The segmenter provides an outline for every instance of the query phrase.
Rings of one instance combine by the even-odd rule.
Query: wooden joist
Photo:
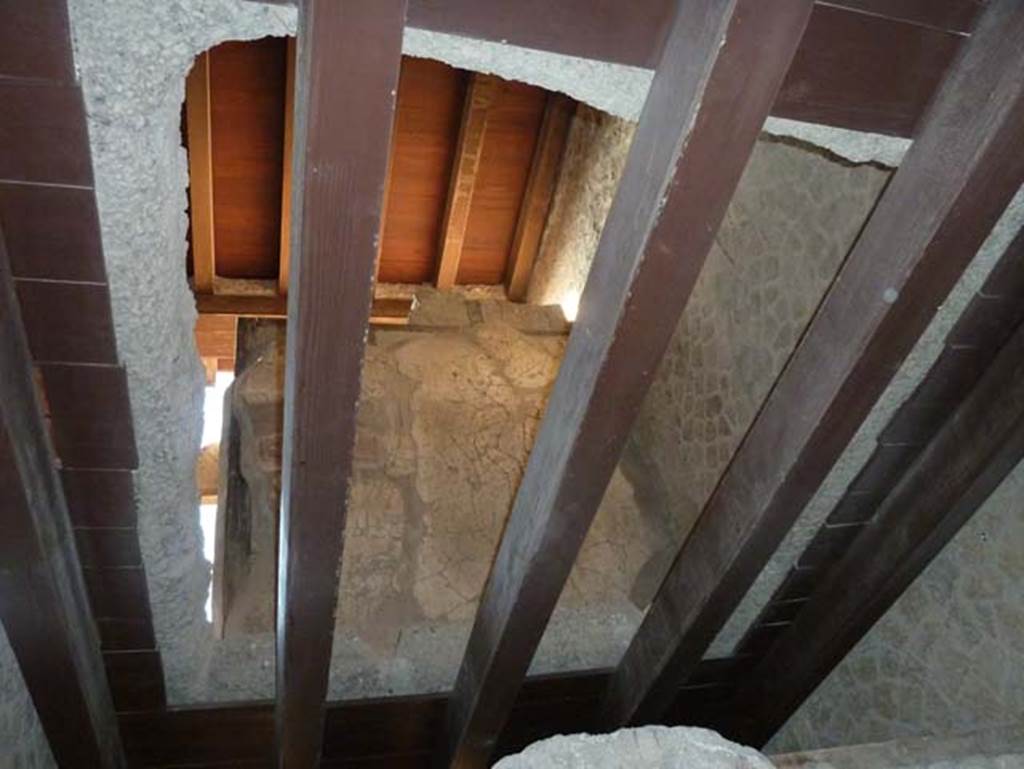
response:
[[[1024,457],[1024,326],[1019,326],[969,396],[963,401],[881,505],[875,517],[767,655],[738,690],[732,707],[733,723],[726,727],[730,736],[755,745],[764,744],[882,616]]]
[[[0,538],[0,617],[57,764],[64,767],[116,769],[125,766],[113,704],[104,671],[96,627],[91,618],[68,513],[32,374],[29,352],[8,267],[8,258],[0,236],[0,489],[0,517],[3,521],[3,534]]]
[[[488,117],[501,88],[501,81],[493,76],[481,74],[473,74],[467,89],[454,165],[449,184],[448,198],[442,225],[436,280],[437,287],[442,290],[452,288],[456,283],[476,181],[483,149]]]
[[[276,766],[286,769],[311,769],[319,764],[330,662],[366,331],[370,316],[385,179],[397,90],[406,7],[405,0],[306,0],[300,7],[295,125],[294,205],[287,343],[278,575],[277,636]]]
[[[1024,179],[1024,157],[1018,149],[1024,131],[1024,7],[1014,0],[992,2],[929,110],[918,135],[813,320],[680,551],[612,681],[605,707],[608,725],[658,720],[848,443]]]
[[[811,5],[809,0],[777,2],[704,0],[681,4],[638,127],[618,193],[607,220],[563,362],[484,591],[448,712],[448,767],[484,767],[508,714],[611,476],[660,359],[671,338],[762,125],[806,25]]]
[[[525,301],[530,279],[550,209],[572,121],[574,109],[572,100],[561,94],[553,93],[549,95],[514,238],[506,276],[506,290],[509,301]]]
[[[214,278],[216,273],[213,210],[213,170],[210,89],[210,55],[204,52],[196,58],[195,63],[186,80],[186,120],[187,126],[190,188],[191,236],[193,263],[193,286],[197,293],[212,293]]]
[[[281,218],[278,288],[279,293],[286,296],[289,288],[289,273],[291,242],[291,215],[293,187],[292,183],[294,155],[295,74],[297,50],[295,38],[289,37],[287,42],[286,61],[286,81],[285,94]]]
[[[195,296],[197,310],[200,315],[231,315],[239,317],[251,317],[284,318],[288,317],[288,301],[286,297],[269,295],[240,295],[200,294]],[[412,307],[412,300],[401,298],[375,298],[371,306],[370,323],[374,325],[405,325]]]

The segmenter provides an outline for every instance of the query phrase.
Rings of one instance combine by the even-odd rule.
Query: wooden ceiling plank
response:
[[[481,159],[489,114],[501,87],[501,80],[493,76],[476,73],[471,76],[463,110],[458,146],[449,185],[448,198],[443,221],[436,279],[436,285],[440,290],[450,289],[455,285],[467,228],[475,184]]]
[[[283,162],[280,245],[278,288],[280,294],[286,296],[288,292],[291,239],[292,178],[294,142],[295,78],[296,56],[296,39],[290,36],[287,41],[284,126]]]
[[[552,93],[548,97],[538,143],[535,152],[516,230],[506,276],[506,290],[510,301],[525,302],[533,268],[539,249],[553,198],[574,112],[574,102],[563,94]]]
[[[278,575],[277,636],[276,765],[282,769],[312,769],[319,765],[337,596],[366,332],[370,316],[387,162],[396,100],[406,8],[406,0],[305,0],[300,7],[293,181],[298,190],[294,203],[286,367]]]
[[[195,63],[186,80],[186,126],[189,148],[190,200],[194,290],[198,293],[212,294],[216,269],[213,207],[213,164],[210,89],[210,77],[209,54],[205,52],[196,57]]]
[[[906,158],[888,186],[841,271],[676,558],[612,680],[605,709],[609,724],[642,723],[658,720],[851,439],[1024,180],[1024,157],[1018,150],[1024,130],[1024,6],[1015,0],[994,0],[939,91]]]
[[[0,542],[0,617],[57,764],[63,767],[118,769],[125,766],[111,695],[104,672],[99,639],[90,612],[67,509],[31,370],[31,362],[5,251],[0,234],[0,489],[0,511],[4,529]]]
[[[581,309],[485,589],[449,707],[447,766],[469,769],[486,765],[612,474],[658,364],[670,340],[808,20],[810,0],[778,2],[705,0],[681,3],[648,99],[581,300]]]
[[[1019,327],[972,392],[952,414],[879,509],[873,524],[866,528],[850,550],[735,695],[728,733],[746,744],[762,745],[777,731],[958,532],[1024,456],[1024,325]]]

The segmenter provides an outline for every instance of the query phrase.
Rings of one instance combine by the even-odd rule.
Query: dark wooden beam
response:
[[[808,603],[737,692],[733,705],[734,718],[727,732],[747,744],[761,745],[767,741],[893,604],[1024,457],[1024,326],[1020,326],[965,401],[958,407],[879,508],[875,517]]]
[[[125,766],[112,700],[105,676],[96,627],[92,621],[66,505],[32,373],[30,356],[8,265],[7,253],[0,233],[0,489],[0,517],[3,521],[3,535],[0,539],[0,616],[56,762],[62,767],[99,767],[113,769]]]
[[[460,768],[485,766],[617,463],[625,441],[687,300],[806,24],[812,4],[807,0],[778,2],[705,0],[681,3],[596,254],[567,350],[483,595],[449,708],[447,765]]]
[[[298,193],[294,200],[288,317],[278,574],[277,639],[276,765],[282,769],[312,769],[319,765],[328,681],[366,331],[370,316],[387,162],[396,99],[406,7],[405,0],[307,0],[300,6],[293,176]]]
[[[506,274],[506,292],[511,301],[525,301],[533,268],[539,249],[553,198],[574,112],[574,102],[563,94],[551,93],[548,99],[515,234]]]
[[[193,280],[196,292],[209,294],[213,292],[214,278],[216,274],[215,259],[212,135],[211,121],[210,84],[210,55],[204,52],[197,57],[186,81],[186,118],[188,139],[191,237],[193,264]]]
[[[282,296],[201,294],[195,295],[197,311],[202,315],[229,315],[244,317],[286,318],[288,314],[288,299]],[[399,298],[377,298],[372,301],[370,323],[376,325],[401,325],[407,322],[412,306],[412,300]]]
[[[454,164],[449,183],[447,203],[442,226],[438,257],[436,284],[439,289],[451,289],[457,281],[458,273],[480,161],[482,156],[487,124],[491,109],[500,91],[501,81],[493,76],[476,73],[471,75],[466,94]]]
[[[1024,7],[1014,0],[995,0],[943,85],[901,167],[895,175],[838,276],[679,553],[613,679],[605,710],[610,725],[658,720],[846,446],[1024,179],[1024,156],[1018,150],[1024,126]]]
[[[772,110],[774,116],[909,137],[982,4],[975,0],[907,0],[895,3],[884,0],[831,0],[818,2],[792,68]],[[672,0],[635,0],[629,3],[602,0],[410,0],[409,26],[467,37],[509,43],[523,47],[653,69],[663,47],[672,13]]]

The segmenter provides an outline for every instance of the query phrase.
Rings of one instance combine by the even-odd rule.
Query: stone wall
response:
[[[777,752],[879,741],[915,735],[948,735],[997,725],[1024,722],[1024,464],[1015,470],[972,519],[806,702],[770,745]]]
[[[473,300],[421,289],[408,328],[375,328],[368,341],[358,421],[354,477],[342,569],[332,686],[347,697],[443,690],[452,684],[488,571],[564,350],[567,328],[559,308]],[[247,487],[248,516],[228,516],[223,561],[217,564],[225,586],[221,594],[224,631],[228,641],[239,642],[248,634],[267,634],[273,629],[274,535],[278,505],[284,352],[282,325],[274,335],[259,338],[246,356],[255,362],[239,375],[227,397],[240,442],[238,452],[222,451],[225,476],[232,456]],[[659,541],[661,531],[647,531],[635,507],[631,485],[618,473],[593,526],[592,545],[584,550],[563,601],[573,617],[571,642],[540,655],[540,664],[556,669],[612,665],[640,611],[630,600],[637,575]],[[610,643],[605,635],[581,632],[585,620],[624,627],[623,636]]]
[[[1021,769],[1024,765],[1024,723],[1011,726],[953,736],[929,738],[913,738],[824,750],[773,756],[773,762],[778,769]]]
[[[765,136],[758,142],[632,432],[620,470],[634,481],[638,507],[647,530],[660,532],[657,547],[633,581],[633,604],[645,608],[845,257],[891,174],[874,164],[852,164],[806,146]],[[583,107],[573,121],[565,162],[529,294],[531,301],[560,301],[581,293],[625,162],[634,125]],[[541,649],[558,646],[565,638],[564,600],[559,606]],[[594,633],[622,635],[623,629],[606,630],[597,623]],[[583,549],[595,546],[593,533]]]

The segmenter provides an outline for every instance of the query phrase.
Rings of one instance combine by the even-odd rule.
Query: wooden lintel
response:
[[[28,347],[9,270],[7,255],[0,233],[0,489],[0,518],[3,522],[3,534],[0,538],[0,618],[57,765],[72,768],[122,769],[125,765],[114,707],[103,666],[96,626],[93,622],[67,508],[36,389]]]
[[[936,96],[905,159],[887,187],[853,249],[676,558],[612,680],[605,708],[608,726],[655,721],[661,717],[795,520],[814,494],[1024,180],[1024,155],[1019,151],[1024,122],[1024,7],[1019,0],[992,0]]]
[[[563,94],[551,93],[548,98],[528,181],[521,207],[506,274],[506,290],[509,301],[525,302],[533,268],[539,249],[553,198],[574,112],[574,102]]]
[[[447,747],[436,765],[468,769],[489,766],[490,756],[606,489],[661,358],[670,341],[811,13],[811,0],[681,2],[632,144],[626,167],[597,250],[566,352],[485,588],[448,708]]]
[[[443,221],[439,248],[436,284],[439,289],[451,289],[456,283],[479,165],[483,150],[487,123],[491,109],[500,91],[501,81],[496,77],[477,73],[472,75],[467,89],[454,165],[450,179],[446,209]]]
[[[200,315],[222,315],[242,317],[288,318],[288,303],[286,298],[280,296],[200,294],[195,296],[197,310]],[[403,325],[407,323],[413,303],[411,299],[395,298],[378,298],[373,300],[369,322],[374,325]]]
[[[407,0],[307,0],[300,5],[293,166],[295,230],[290,265],[278,567],[276,655],[276,766],[280,769],[315,769],[320,761],[342,549],[355,444],[356,421],[367,327],[370,317],[385,181],[400,68]]]
[[[210,87],[210,55],[205,51],[197,57],[193,67],[186,80],[186,119],[189,150],[190,201],[194,290],[198,293],[212,293],[214,278],[216,272],[213,195],[213,171]]]
[[[283,166],[281,210],[281,231],[280,238],[278,287],[279,293],[286,296],[288,292],[291,242],[292,177],[294,140],[295,85],[296,49],[296,39],[290,36],[287,41],[286,64],[286,83],[284,117]]]

